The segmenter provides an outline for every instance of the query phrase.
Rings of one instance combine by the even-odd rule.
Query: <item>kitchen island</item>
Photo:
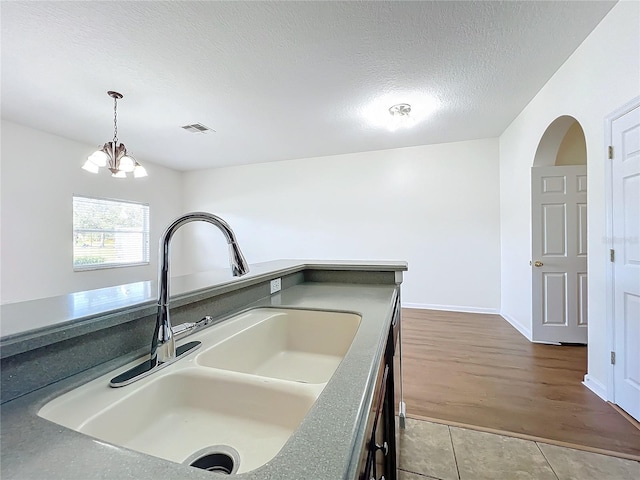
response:
[[[365,474],[395,478],[395,473],[384,469],[395,468],[395,442],[388,435],[393,423],[393,358],[397,336],[393,326],[399,327],[399,303],[402,274],[408,267],[402,262],[325,262],[285,260],[252,266],[250,275],[232,280],[228,271],[215,271],[172,279],[172,303],[174,323],[197,320],[203,314],[222,320],[254,308],[269,307],[351,312],[362,317],[351,347],[299,426],[272,460],[257,468],[235,476],[245,479],[359,479]],[[144,354],[151,337],[155,307],[152,282],[147,286],[115,287],[111,295],[107,289],[84,293],[85,305],[74,312],[68,296],[3,306],[3,325],[9,313],[8,326],[19,323],[18,315],[50,315],[49,323],[27,331],[3,335],[1,342],[3,402],[2,409],[1,478],[57,478],[146,479],[169,478],[200,479],[213,478],[210,472],[141,453],[102,441],[41,418],[38,413],[45,404],[62,394],[121,367]],[[282,290],[271,295],[270,281],[280,278]],[[121,292],[134,292],[131,299]]]

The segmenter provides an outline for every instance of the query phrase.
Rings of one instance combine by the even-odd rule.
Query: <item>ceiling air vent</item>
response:
[[[200,133],[204,134],[210,132],[214,132],[216,131],[200,123],[195,123],[193,124],[187,125],[180,127],[187,131],[193,133]]]

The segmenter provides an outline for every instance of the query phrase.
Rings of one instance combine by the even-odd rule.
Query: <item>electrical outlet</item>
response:
[[[276,278],[278,279],[271,280],[270,283],[270,293],[273,294],[280,291],[281,289],[281,278]]]

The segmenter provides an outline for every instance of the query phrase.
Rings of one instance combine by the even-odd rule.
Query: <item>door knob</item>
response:
[[[542,267],[543,265],[544,264],[540,261],[535,261],[534,264],[535,267]]]

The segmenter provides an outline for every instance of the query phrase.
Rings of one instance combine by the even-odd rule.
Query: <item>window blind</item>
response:
[[[73,195],[73,270],[85,270],[149,264],[149,205],[140,203],[99,198],[86,197]]]

